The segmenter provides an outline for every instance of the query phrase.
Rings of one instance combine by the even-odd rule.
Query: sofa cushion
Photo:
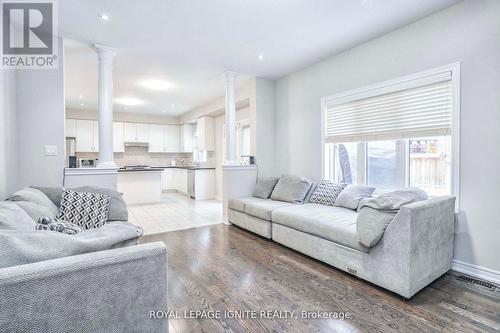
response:
[[[257,183],[253,192],[253,196],[258,198],[267,199],[269,198],[273,190],[279,179],[278,177],[266,177],[264,178],[260,178]]]
[[[5,230],[35,230],[36,222],[19,206],[12,202],[4,201],[0,201],[0,231]]]
[[[76,192],[72,190],[66,189],[63,193],[60,210],[57,218],[68,222],[76,224],[86,229],[98,228],[105,224],[108,218],[109,207],[111,198],[110,196],[91,192]]]
[[[290,206],[294,206],[295,204],[287,202],[271,200],[260,200],[262,201],[248,202],[245,205],[245,213],[260,218],[264,220],[271,221],[271,213],[276,209]]]
[[[33,202],[46,207],[53,213],[50,214],[56,216],[58,212],[58,208],[44,193],[37,189],[33,188],[25,188],[16,192],[7,199],[10,201],[22,201]]]
[[[311,182],[305,178],[299,176],[289,175],[282,175],[274,188],[270,198],[273,200],[276,200],[293,203],[303,203],[306,196],[311,186]]]
[[[228,207],[231,209],[241,212],[245,213],[245,205],[248,203],[252,202],[256,202],[267,201],[267,199],[263,199],[254,197],[246,197],[244,198],[230,198],[228,201]]]
[[[355,210],[357,209],[361,200],[366,198],[370,198],[375,189],[374,187],[361,186],[355,185],[349,185],[342,190],[335,200],[334,206],[342,207]]]
[[[284,208],[274,210],[272,214],[272,222],[286,226],[302,232],[308,233],[359,251],[367,252],[370,250],[358,241],[356,230],[356,223],[357,213],[349,209],[318,204],[309,203],[302,205],[296,205]]]
[[[347,185],[343,183],[335,183],[328,180],[323,180],[318,186],[314,192],[311,196],[309,200],[310,203],[314,203],[326,205],[333,206],[335,201],[337,197]]]
[[[36,222],[42,217],[54,218],[57,215],[54,215],[52,211],[48,208],[39,204],[34,202],[22,201],[15,201],[14,203],[20,207]]]

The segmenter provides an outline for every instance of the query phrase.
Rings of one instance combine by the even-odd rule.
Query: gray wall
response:
[[[275,81],[259,78],[255,78],[255,133],[256,157],[259,168],[259,177],[264,177],[275,176],[274,160],[275,152],[275,136],[274,132],[275,128]]]
[[[0,70],[0,200],[2,200],[15,189],[17,177],[17,151],[16,128],[16,116],[15,109],[16,91],[15,87],[16,83],[16,72],[13,70]]]
[[[62,185],[63,176],[65,135],[64,134],[64,109],[63,42],[59,38],[59,66],[57,70],[19,70],[17,74],[16,108],[17,124],[18,156],[18,188],[33,185],[53,186]],[[57,156],[44,156],[44,145],[57,145],[58,152]]]
[[[460,61],[461,65],[461,174],[460,181],[461,213],[457,229],[454,259],[500,272],[499,245],[500,226],[497,210],[500,193],[500,155],[497,150],[500,140],[500,0],[468,0],[405,27],[281,79],[276,84],[276,167],[278,172],[293,173],[316,179],[321,179],[321,152],[322,146],[320,130],[321,124],[320,97],[332,94]]]

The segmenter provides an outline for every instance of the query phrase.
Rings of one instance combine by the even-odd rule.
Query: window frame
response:
[[[460,212],[460,98],[460,62],[454,63],[428,70],[386,81],[381,82],[367,86],[327,96],[321,97],[321,147],[320,151],[321,157],[321,173],[322,177],[326,177],[326,158],[325,160],[326,150],[325,117],[326,106],[333,101],[339,101],[346,102],[358,100],[368,95],[384,95],[388,89],[399,86],[403,87],[416,80],[422,79],[431,75],[438,75],[447,72],[451,72],[452,98],[452,110],[451,141],[451,195],[456,196],[456,212]],[[405,180],[409,178],[409,166],[406,166],[405,175]],[[366,160],[367,148],[365,144],[365,158]],[[364,164],[366,169],[366,161]]]

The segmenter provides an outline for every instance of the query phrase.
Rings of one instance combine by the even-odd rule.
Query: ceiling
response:
[[[342,51],[408,24],[453,4],[459,0],[227,0],[59,0],[59,31],[65,39],[66,52],[65,57],[66,107],[95,110],[97,106],[97,57],[91,46],[96,43],[117,48],[113,72],[114,84],[115,111],[177,116],[224,94],[223,72],[228,70],[240,73],[238,84],[242,85],[251,75],[275,79],[296,71],[328,56]],[[146,86],[148,80],[161,80],[163,90],[153,90]],[[123,98],[133,99],[137,105],[123,106]],[[99,19],[98,14],[108,14],[109,20]]]

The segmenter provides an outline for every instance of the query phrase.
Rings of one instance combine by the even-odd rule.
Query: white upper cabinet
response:
[[[195,127],[191,124],[184,124],[180,126],[180,131],[179,135],[180,139],[180,151],[189,153],[193,152],[194,144],[194,132],[193,127]]]
[[[98,125],[97,121],[87,120],[76,120],[76,141],[75,152],[98,152]]]
[[[149,144],[148,151],[154,153],[161,153],[165,152],[166,148],[165,143],[165,126],[163,125],[149,125],[149,141],[148,139]]]
[[[124,136],[125,142],[148,142],[149,140],[149,124],[131,123],[124,123]]]
[[[142,124],[138,123],[137,126],[137,141],[140,142],[148,142],[149,138],[149,124]]]
[[[68,137],[76,137],[76,119],[66,119],[65,122],[65,136]]]
[[[165,128],[165,138],[166,152],[170,152],[175,153],[180,151],[179,148],[179,126],[175,125],[166,125]]]
[[[114,122],[113,125],[113,151],[119,153],[123,153],[125,149],[124,148],[124,123],[120,122]]]
[[[215,138],[214,117],[204,116],[199,118],[197,122],[196,139],[196,149],[203,151],[215,151]]]

